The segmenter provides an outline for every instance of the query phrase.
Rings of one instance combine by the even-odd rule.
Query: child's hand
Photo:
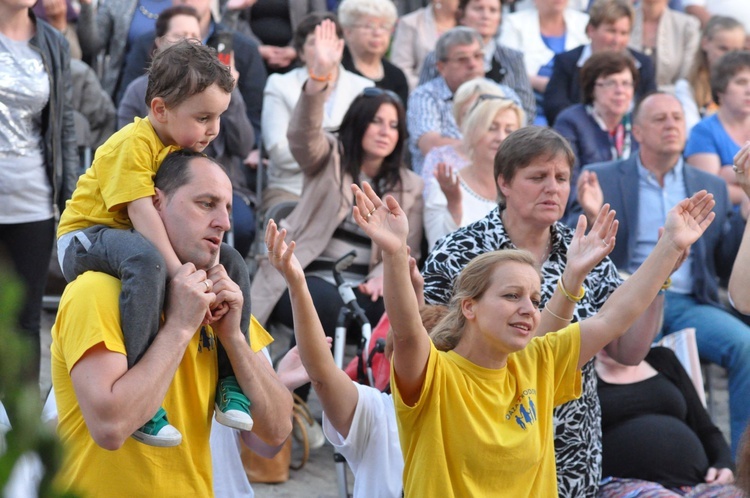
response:
[[[265,238],[266,246],[268,250],[268,259],[272,266],[281,273],[288,282],[304,279],[304,272],[298,260],[294,254],[294,248],[297,246],[293,240],[288,246],[285,239],[287,233],[285,228],[279,231],[274,220],[269,220],[266,230]]]

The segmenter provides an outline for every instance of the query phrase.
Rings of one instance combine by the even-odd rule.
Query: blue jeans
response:
[[[711,305],[701,304],[692,296],[666,291],[663,332],[667,334],[689,327],[695,327],[698,350],[701,358],[727,369],[729,377],[729,398],[732,453],[736,454],[741,435],[750,417],[750,327],[723,309]]]

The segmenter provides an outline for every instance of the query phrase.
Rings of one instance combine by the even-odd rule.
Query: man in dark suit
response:
[[[643,100],[634,112],[633,133],[640,143],[640,151],[628,159],[586,166],[579,180],[579,202],[589,219],[603,202],[608,202],[615,211],[620,222],[616,245],[609,257],[621,271],[632,272],[643,262],[656,243],[659,229],[663,225],[667,211],[682,199],[702,189],[708,190],[715,198],[715,220],[701,238],[692,246],[690,254],[665,285],[665,304],[663,332],[667,334],[689,327],[696,328],[696,337],[700,356],[727,369],[729,374],[730,413],[733,451],[736,452],[739,439],[750,415],[750,327],[727,311],[719,301],[719,279],[729,277],[740,243],[746,221],[732,208],[724,180],[685,164],[682,157],[685,141],[684,113],[680,103],[674,96],[664,93],[654,93]]]
[[[591,7],[587,33],[592,42],[588,45],[583,45],[554,57],[553,72],[544,94],[544,110],[547,121],[551,127],[558,114],[567,107],[581,102],[582,96],[579,73],[582,66],[592,54],[606,50],[628,52],[632,57],[639,72],[639,77],[634,96],[636,101],[641,97],[656,89],[654,64],[647,55],[627,48],[635,14],[630,0],[599,0]]]
[[[173,5],[185,4],[195,8],[199,16],[202,41],[209,46],[216,47],[221,32],[231,32],[233,45],[234,65],[239,75],[237,85],[245,103],[247,115],[254,129],[256,140],[260,137],[260,120],[263,96],[263,92],[267,77],[267,73],[258,49],[259,45],[256,41],[240,33],[232,31],[227,27],[213,20],[211,9],[211,0],[173,0]],[[138,77],[144,74],[151,60],[155,36],[154,31],[143,35],[135,40],[127,55],[121,83],[116,101],[119,102],[128,84]]]

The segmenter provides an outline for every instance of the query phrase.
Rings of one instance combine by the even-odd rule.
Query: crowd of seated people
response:
[[[349,462],[355,474],[355,496],[368,496],[378,480],[367,466],[382,456],[397,477],[377,496],[426,495],[483,496],[499,485],[521,495],[638,496],[656,487],[693,496],[740,496],[734,485],[742,433],[750,420],[750,233],[746,221],[750,213],[750,4],[745,0],[78,0],[48,0],[31,7],[0,0],[0,31],[0,97],[0,147],[0,193],[0,248],[8,252],[27,289],[18,327],[35,342],[56,223],[84,167],[75,144],[96,148],[114,132],[148,115],[149,64],[155,55],[185,38],[209,45],[229,68],[236,83],[216,136],[203,152],[221,163],[233,184],[233,244],[243,256],[256,259],[249,301],[259,323],[272,330],[277,323],[293,329],[302,360],[323,403],[326,436],[335,444],[353,450],[369,432],[383,439],[372,455]],[[324,335],[332,338],[342,300],[332,276],[333,263],[353,249],[357,255],[343,275],[372,325],[387,313],[392,323],[393,397],[362,388],[334,373]],[[649,349],[656,338],[693,327],[700,357],[727,370],[730,420],[729,445],[683,383],[685,374],[668,353]],[[643,427],[666,439],[652,411],[665,408],[649,386],[655,384],[677,404],[661,415],[679,419],[679,434],[653,451],[630,433]],[[449,308],[431,336],[422,327],[412,289],[420,271],[424,278],[424,303]],[[266,212],[284,202],[295,206],[267,227],[268,258],[255,235]],[[512,371],[512,381],[536,390],[533,397],[489,381]],[[471,398],[468,386],[479,386],[472,415],[453,405]],[[643,405],[624,419],[621,393]],[[454,458],[470,453],[468,476]],[[659,455],[676,453],[687,461],[664,462]],[[465,416],[455,435],[443,426]],[[489,409],[502,414],[498,423],[482,418]],[[439,469],[439,479],[421,480],[420,474]],[[380,428],[372,412],[389,414]],[[461,376],[467,385],[454,390],[454,376]],[[28,375],[39,377],[35,357]]]

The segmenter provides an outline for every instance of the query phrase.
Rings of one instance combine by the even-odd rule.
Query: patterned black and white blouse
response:
[[[596,376],[592,360],[583,367],[582,396],[555,409],[554,417],[558,488],[560,498],[596,497],[601,470],[601,413],[597,392]],[[446,304],[452,297],[454,280],[467,263],[478,255],[495,250],[516,248],[505,231],[498,207],[479,221],[461,228],[439,240],[427,259],[423,273],[425,284],[424,294],[428,304]],[[606,258],[591,271],[584,282],[586,294],[574,311],[574,321],[579,321],[595,314],[614,290],[623,282],[610,258]],[[559,222],[551,226],[552,242],[550,256],[541,268],[544,279],[542,286],[542,306],[550,299],[566,264],[567,248],[575,231]]]

